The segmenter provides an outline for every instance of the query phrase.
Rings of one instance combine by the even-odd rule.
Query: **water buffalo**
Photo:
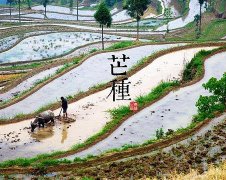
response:
[[[32,123],[31,121],[31,132],[34,132],[34,129],[38,126],[40,129],[41,125],[44,129],[44,124],[50,122],[50,121],[54,123],[54,113],[52,111],[48,110],[48,111],[43,112],[38,115]]]

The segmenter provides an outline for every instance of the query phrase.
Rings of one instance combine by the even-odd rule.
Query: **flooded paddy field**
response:
[[[200,96],[208,96],[212,94],[202,86],[212,77],[225,81],[225,77],[221,78],[226,71],[226,58],[225,45],[223,40],[226,36],[225,21],[226,13],[223,7],[219,10],[211,3],[201,5],[199,0],[191,0],[187,2],[176,0],[162,0],[142,5],[140,17],[133,16],[129,5],[138,1],[119,2],[106,6],[103,14],[108,22],[101,27],[102,22],[94,17],[95,13],[105,6],[89,0],[79,2],[78,12],[76,3],[63,0],[59,2],[48,2],[46,8],[38,2],[32,2],[31,9],[28,2],[21,1],[20,16],[17,3],[12,5],[12,15],[8,5],[0,5],[0,93],[0,171],[0,178],[29,179],[42,177],[52,179],[68,179],[72,177],[86,177],[114,179],[136,179],[158,177],[167,177],[174,169],[181,173],[187,173],[191,167],[201,173],[207,171],[210,164],[218,165],[226,160],[225,132],[225,111],[224,102],[218,99],[220,112],[214,109],[213,116],[200,110]],[[123,67],[127,74],[130,87],[126,86],[130,100],[113,100],[113,93],[121,93],[124,89],[110,84],[116,78],[124,78],[112,73],[113,56],[118,58],[129,57],[124,61],[117,64],[118,70]],[[48,108],[53,111],[54,122],[45,123],[45,127],[38,127],[38,122],[47,120],[36,116]],[[68,119],[62,118],[61,97],[65,97],[69,102],[67,111]],[[134,101],[138,102],[139,111],[131,111]],[[171,11],[171,18],[166,17],[168,7]],[[30,172],[43,173],[38,177]],[[102,51],[102,43],[104,43],[105,51]],[[218,0],[215,5],[220,8]],[[34,130],[30,127],[37,126]],[[219,31],[219,35],[213,33]],[[24,158],[19,162],[18,158]],[[4,174],[14,174],[9,176]],[[160,138],[160,129],[162,134]]]
[[[172,92],[168,95],[154,104],[138,113],[126,121],[113,133],[107,138],[101,142],[86,150],[73,156],[68,157],[69,159],[73,159],[76,157],[84,157],[90,154],[94,155],[98,155],[106,151],[114,148],[118,148],[126,144],[140,144],[146,141],[155,137],[156,130],[162,128],[166,133],[168,129],[175,130],[179,128],[188,126],[190,122],[191,123],[193,115],[197,114],[197,108],[195,105],[200,95],[209,95],[206,91],[202,86],[202,84],[208,81],[212,77],[220,78],[226,70],[226,66],[225,61],[226,53],[220,53],[208,59],[205,64],[205,70],[206,70],[204,78],[199,82],[193,85],[183,88],[179,89],[178,91]]]
[[[0,63],[5,63],[23,61],[30,61],[41,60],[55,57],[68,53],[74,49],[80,46],[88,44],[93,42],[97,42],[101,40],[101,34],[96,33],[70,32],[67,32],[63,33],[54,33],[27,38],[25,39],[14,47],[6,52],[1,53],[0,56]],[[105,35],[104,37],[105,41],[120,40],[129,40],[132,38],[126,38],[118,36],[112,35]]]
[[[6,101],[16,96],[24,91],[29,89],[39,82],[40,81],[53,75],[62,67],[63,67],[61,64],[60,66],[54,67],[41,72],[35,75],[30,78],[29,78],[18,85],[5,93],[0,93],[0,101]]]
[[[34,93],[30,96],[19,102],[13,105],[6,108],[0,110],[1,118],[11,118],[18,114],[24,114],[31,113],[47,104],[51,103],[56,102],[56,98],[59,98],[59,94],[66,97],[70,95],[74,95],[82,91],[85,92],[90,88],[94,86],[99,84],[108,82],[115,77],[108,71],[110,67],[111,60],[107,59],[112,57],[112,51],[107,53],[102,53],[91,57],[79,66],[60,77],[51,82],[40,89]],[[126,70],[130,69],[133,66],[138,63],[141,59],[151,55],[156,52],[173,47],[179,46],[184,44],[165,44],[161,45],[152,45],[142,46],[120,51],[113,53],[118,56],[122,56],[123,53],[132,57],[127,62],[127,66]],[[87,83],[83,83],[85,78]],[[23,109],[18,108],[23,106]],[[105,76],[102,75],[105,74]]]
[[[37,35],[42,34],[49,33],[52,31],[35,31],[33,32],[26,33],[19,35],[11,36],[4,38],[0,39],[0,52],[5,51],[11,48],[15,45],[16,45],[17,42],[23,38],[25,38],[33,35]]]
[[[59,124],[60,121],[56,121],[55,126],[50,126],[52,132],[48,136],[48,138],[44,138],[38,142],[34,139],[31,141],[32,137],[29,134],[30,130],[28,129],[20,131],[21,127],[29,127],[31,120],[21,122],[0,127],[4,129],[5,134],[11,134],[12,128],[16,126],[20,128],[15,131],[20,139],[20,142],[13,142],[13,144],[4,140],[4,142],[7,142],[3,148],[6,152],[8,148],[15,147],[16,151],[20,151],[19,156],[10,154],[10,156],[4,153],[2,157],[4,160],[14,158],[21,156],[22,157],[30,157],[38,154],[60,150],[66,150],[78,143],[84,142],[86,139],[100,131],[105,124],[111,120],[108,110],[124,105],[128,105],[128,102],[122,101],[116,101],[114,104],[111,99],[107,97],[111,89],[109,88],[89,96],[69,105],[68,113],[72,119],[76,120],[74,123],[66,124],[65,131],[66,135],[64,141],[60,141],[63,131],[64,124]],[[174,53],[168,54],[156,59],[155,61],[131,77],[130,78],[133,90],[130,95],[133,101],[137,96],[147,94],[162,81],[180,79],[180,74],[184,67],[184,63],[188,62],[192,59],[194,55],[202,49],[213,49],[214,47],[210,48],[207,47],[203,48],[198,48],[183,50]],[[59,115],[60,109],[54,111],[55,115]],[[26,143],[26,148],[23,148],[24,146],[20,144],[21,142]],[[38,134],[41,130],[36,130],[34,134]],[[46,128],[40,132],[50,131]],[[50,142],[55,142],[53,147]],[[149,79],[153,79],[151,84]],[[173,59],[176,55],[177,59]],[[170,69],[174,69],[173,73]],[[38,151],[34,150],[38,147]]]
[[[69,8],[65,7],[55,6],[49,5],[49,7],[48,5],[46,9],[48,13],[49,12],[56,12],[60,13],[75,14],[76,16],[77,10],[78,9],[72,9],[72,10]],[[79,8],[79,15],[89,16],[93,16],[95,12],[94,10],[80,10]],[[33,10],[42,11],[46,10],[45,9],[41,4],[40,6],[36,6],[32,7]]]
[[[145,19],[140,21],[140,26],[150,27],[154,27],[159,26],[165,23],[166,22],[165,20],[157,19]],[[136,27],[137,23],[135,22],[131,22],[129,23],[124,24],[122,25],[126,27],[129,26],[127,27],[133,26],[131,27]]]

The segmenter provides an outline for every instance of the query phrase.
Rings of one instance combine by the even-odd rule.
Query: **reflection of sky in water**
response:
[[[158,26],[164,23],[164,20],[150,19],[144,19],[146,20],[141,20],[139,24],[141,26]],[[132,23],[125,24],[125,26],[137,26],[137,23],[136,22],[132,22]]]
[[[65,33],[54,33],[43,35],[36,36],[28,38],[24,40],[17,45],[11,49],[7,51],[0,54],[0,63],[4,63],[21,61],[40,60],[42,59],[55,57],[69,52],[71,50],[77,47],[102,40],[101,39],[101,34],[97,33],[76,32],[74,33],[69,32]],[[131,38],[115,36],[116,35],[104,35],[104,37],[105,41],[118,40],[116,39],[125,40],[131,40]]]

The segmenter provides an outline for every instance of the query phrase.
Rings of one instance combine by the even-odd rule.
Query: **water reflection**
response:
[[[68,129],[66,124],[64,122],[62,130],[62,136],[61,143],[63,144],[65,140],[66,140],[68,136],[68,132],[67,129]]]
[[[43,128],[39,128],[33,133],[31,133],[31,137],[35,139],[36,140],[41,141],[45,139],[47,139],[53,136],[54,134],[53,125],[50,125],[50,123],[47,127]]]

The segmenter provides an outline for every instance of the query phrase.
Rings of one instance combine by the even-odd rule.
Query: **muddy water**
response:
[[[41,72],[35,75],[30,78],[29,78],[18,85],[14,88],[10,90],[5,93],[0,94],[0,101],[5,101],[10,99],[26,90],[27,90],[33,86],[39,81],[47,77],[49,77],[56,73],[57,70],[62,67],[62,65],[60,66],[54,67]]]
[[[50,123],[44,129],[42,128],[35,132],[31,133],[29,125],[31,120],[5,126],[1,126],[0,143],[0,162],[7,159],[11,159],[19,157],[29,157],[45,152],[50,152],[55,150],[55,144],[57,144],[57,149],[66,149],[73,144],[68,140],[69,137],[72,142],[74,132],[70,130],[71,124],[61,122],[57,120],[54,126]]]
[[[0,126],[0,132],[4,131],[4,134],[8,134],[13,131],[18,135],[18,131],[21,133],[19,137],[22,142],[15,142],[11,143],[11,139],[7,141],[2,134],[1,138],[3,138],[5,145],[1,148],[4,148],[2,160],[11,159],[18,157],[28,157],[42,153],[68,149],[73,145],[84,141],[89,137],[100,131],[103,126],[109,121],[111,120],[108,110],[123,105],[128,105],[130,101],[117,101],[113,103],[112,98],[106,98],[111,89],[109,88],[89,96],[69,105],[68,114],[69,112],[70,117],[76,120],[75,122],[68,124],[61,124],[57,121],[54,127],[50,126],[50,129],[45,129],[40,131],[36,130],[32,137],[27,131],[21,130],[24,127],[29,126],[31,120],[10,125]],[[131,98],[135,99],[137,96],[147,94],[154,87],[162,81],[171,80],[180,78],[180,75],[185,63],[190,61],[195,53],[204,48],[197,48],[193,49],[187,49],[165,55],[157,59],[152,63],[128,79],[131,81]],[[58,115],[61,109],[57,109],[54,113]],[[13,149],[9,149],[16,146],[15,151],[19,153],[13,153]],[[37,138],[39,142],[36,142],[33,138]],[[10,154],[6,154],[7,150],[9,150]],[[22,143],[26,143],[24,147]],[[209,47],[204,49],[210,49]]]
[[[208,81],[212,77],[220,78],[226,70],[226,65],[225,61],[226,57],[226,53],[221,53],[210,58],[206,61],[205,65],[206,73],[204,78],[199,82],[191,86],[183,88],[177,91],[171,93],[156,103],[140,112],[130,118],[119,127],[114,133],[104,140],[96,145],[80,153],[68,157],[68,159],[72,159],[78,156],[81,157],[87,156],[88,154],[92,154],[96,155],[101,153],[107,150],[120,147],[126,144],[139,144],[144,142],[155,137],[156,130],[162,127],[165,133],[169,129],[175,130],[181,127],[186,127],[192,120],[192,116],[197,113],[197,109],[195,106],[195,104],[198,99],[200,95],[208,95],[208,92],[203,89],[202,84]]]
[[[112,61],[107,59],[112,57],[113,54],[122,58],[122,54],[126,54],[131,59],[126,61],[127,68],[125,70],[129,69],[143,58],[152,54],[155,52],[172,47],[179,45],[177,44],[168,44],[166,45],[149,45],[116,52],[113,53],[112,52],[99,54],[92,57],[87,60],[81,65],[46,85],[30,96],[19,102],[11,106],[4,109],[0,110],[0,117],[4,117],[9,118],[15,116],[16,114],[23,113],[25,114],[33,112],[43,106],[57,101],[56,99],[62,96],[74,95],[81,91],[87,91],[91,87],[98,84],[108,82],[116,77],[111,74],[110,65]]]
[[[199,4],[198,0],[190,0],[189,6],[189,10],[188,15],[184,16],[186,17],[179,18],[170,22],[169,23],[169,27],[170,31],[171,29],[175,29],[183,27],[189,23],[193,21],[194,21],[194,16],[197,14],[199,14]],[[167,25],[164,25],[160,27],[156,30],[158,31],[162,31],[167,29]],[[204,4],[203,7],[202,11],[204,11]]]

